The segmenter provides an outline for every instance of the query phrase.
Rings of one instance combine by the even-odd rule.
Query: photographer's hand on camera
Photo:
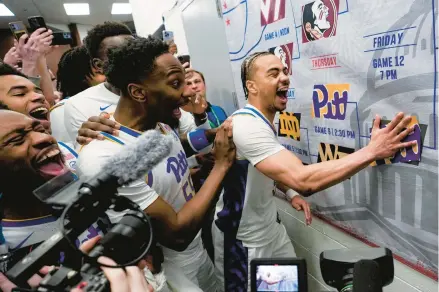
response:
[[[106,277],[110,283],[111,291],[114,292],[122,292],[137,291],[154,292],[152,286],[148,284],[144,276],[143,270],[147,265],[145,260],[143,260],[136,266],[125,267],[126,270],[101,267]],[[7,292],[11,292],[17,286],[6,278],[4,274],[0,273],[0,291]],[[101,237],[97,236],[87,241],[80,246],[80,250],[85,253],[90,252],[94,246],[98,243]],[[29,286],[32,288],[38,287],[42,279],[40,275],[35,274],[28,281]],[[114,267],[117,264],[112,260],[105,257],[100,257],[97,262]],[[42,275],[47,275],[54,267],[45,266],[38,272]],[[79,292],[84,291],[78,287],[71,290],[71,292]]]

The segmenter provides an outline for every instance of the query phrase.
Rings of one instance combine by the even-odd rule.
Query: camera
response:
[[[260,258],[251,260],[251,292],[264,291],[269,291],[290,292],[294,291],[301,292],[308,292],[307,281],[307,271],[305,259],[295,258],[285,258],[273,259],[275,258],[267,259]]]
[[[382,288],[392,283],[394,276],[394,266],[392,252],[386,248],[358,248],[354,249],[345,249],[324,251],[320,255],[320,267],[322,276],[326,284],[337,289],[339,291],[347,292],[366,291],[382,291]]]
[[[41,282],[36,291],[69,291],[73,288],[80,287],[86,291],[109,291],[109,283],[98,267],[106,265],[98,264],[97,259],[101,256],[105,256],[114,260],[119,265],[112,268],[128,266],[136,264],[147,255],[153,244],[153,235],[151,221],[138,206],[127,198],[117,195],[117,190],[121,185],[117,177],[105,173],[101,173],[89,179],[78,179],[72,172],[68,172],[53,179],[33,192],[41,200],[52,207],[55,213],[60,214],[61,222],[61,230],[53,235],[25,257],[7,272],[7,277],[19,286],[26,287],[26,281],[44,265],[52,265],[54,257],[64,251],[66,258],[63,266],[50,272]],[[76,238],[108,210],[126,213],[119,222],[112,227],[92,250],[88,255],[82,254],[74,244]],[[83,263],[77,259],[84,259]]]

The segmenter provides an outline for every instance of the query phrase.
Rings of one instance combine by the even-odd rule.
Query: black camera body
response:
[[[394,266],[392,252],[387,248],[356,248],[354,249],[349,249],[331,250],[325,251],[320,254],[320,267],[322,276],[326,284],[337,289],[345,292],[356,291],[356,278],[358,286],[362,286],[363,291],[382,291],[382,287],[389,285],[393,281],[394,275]],[[358,282],[363,281],[369,282],[374,281],[374,290],[364,290],[364,284],[370,284]],[[376,267],[375,269],[367,268],[367,261],[374,263]],[[368,272],[370,276],[368,280],[367,277]]]
[[[114,260],[121,267],[135,264],[145,257],[153,244],[152,222],[137,205],[128,199],[117,195],[117,190],[120,185],[114,176],[99,174],[87,180],[77,180],[75,175],[67,173],[53,179],[35,191],[36,196],[59,212],[62,211],[62,229],[53,235],[20,261],[11,269],[7,273],[7,277],[19,286],[26,287],[28,279],[37,272],[45,265],[53,265],[53,259],[63,251],[67,259],[61,268],[51,271],[42,281],[36,291],[69,291],[73,288],[80,286],[86,291],[109,291],[109,283],[100,270],[101,265],[96,260],[101,256],[105,256]],[[120,212],[128,210],[121,220],[108,231],[87,255],[78,250],[74,244],[76,238],[99,218],[105,216],[106,210],[112,210]]]

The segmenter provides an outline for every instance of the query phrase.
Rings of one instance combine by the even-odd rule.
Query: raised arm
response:
[[[391,157],[400,149],[415,145],[416,141],[407,142],[403,143],[401,142],[407,135],[413,131],[413,128],[406,128],[411,121],[411,117],[404,117],[404,113],[400,113],[384,128],[380,130],[380,118],[377,116],[374,122],[370,143],[365,147],[354,153],[346,156],[338,160],[327,161],[320,163],[304,166],[300,160],[290,152],[286,150],[282,150],[275,154],[268,157],[256,165],[256,168],[267,176],[295,190],[301,194],[307,196],[330,187],[350,177],[366,167],[374,161],[386,158]]]
[[[211,204],[216,192],[235,158],[235,152],[233,143],[231,139],[231,129],[223,126],[218,132],[215,142],[215,165],[202,187],[194,197],[184,205],[180,211],[176,213],[173,208],[160,197],[144,210],[145,212],[154,219],[155,225],[155,230],[159,242],[168,247],[178,251],[185,250],[199,231],[205,215]]]

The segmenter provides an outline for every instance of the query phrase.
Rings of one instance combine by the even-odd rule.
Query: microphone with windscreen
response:
[[[69,267],[82,272],[75,273],[84,277],[94,275],[99,271],[96,262],[99,256],[104,255],[113,259],[121,266],[133,265],[146,255],[153,241],[152,226],[150,220],[139,206],[130,200],[117,194],[119,187],[129,184],[139,179],[144,179],[145,175],[170,154],[173,139],[154,130],[150,130],[141,135],[134,144],[121,146],[121,151],[107,161],[99,173],[89,178],[80,177],[78,181],[76,176],[69,172],[54,178],[33,192],[37,198],[62,213],[60,221],[61,229],[40,245],[7,272],[7,277],[17,284],[23,284],[44,265],[53,265],[53,258],[67,250],[72,253],[65,252],[65,258],[71,263]],[[126,214],[119,222],[113,226],[88,255],[81,254],[91,265],[76,266],[77,258],[82,259],[74,243],[76,238],[105,214],[109,209]],[[59,284],[59,277],[63,279],[72,273],[67,267],[41,284],[46,286],[44,291],[50,291]],[[76,278],[70,283],[78,282]],[[66,284],[65,290],[71,286]]]
[[[361,260],[354,264],[353,283],[353,292],[382,292],[383,290],[382,283],[382,279],[380,273],[380,268],[377,262],[373,260]]]

